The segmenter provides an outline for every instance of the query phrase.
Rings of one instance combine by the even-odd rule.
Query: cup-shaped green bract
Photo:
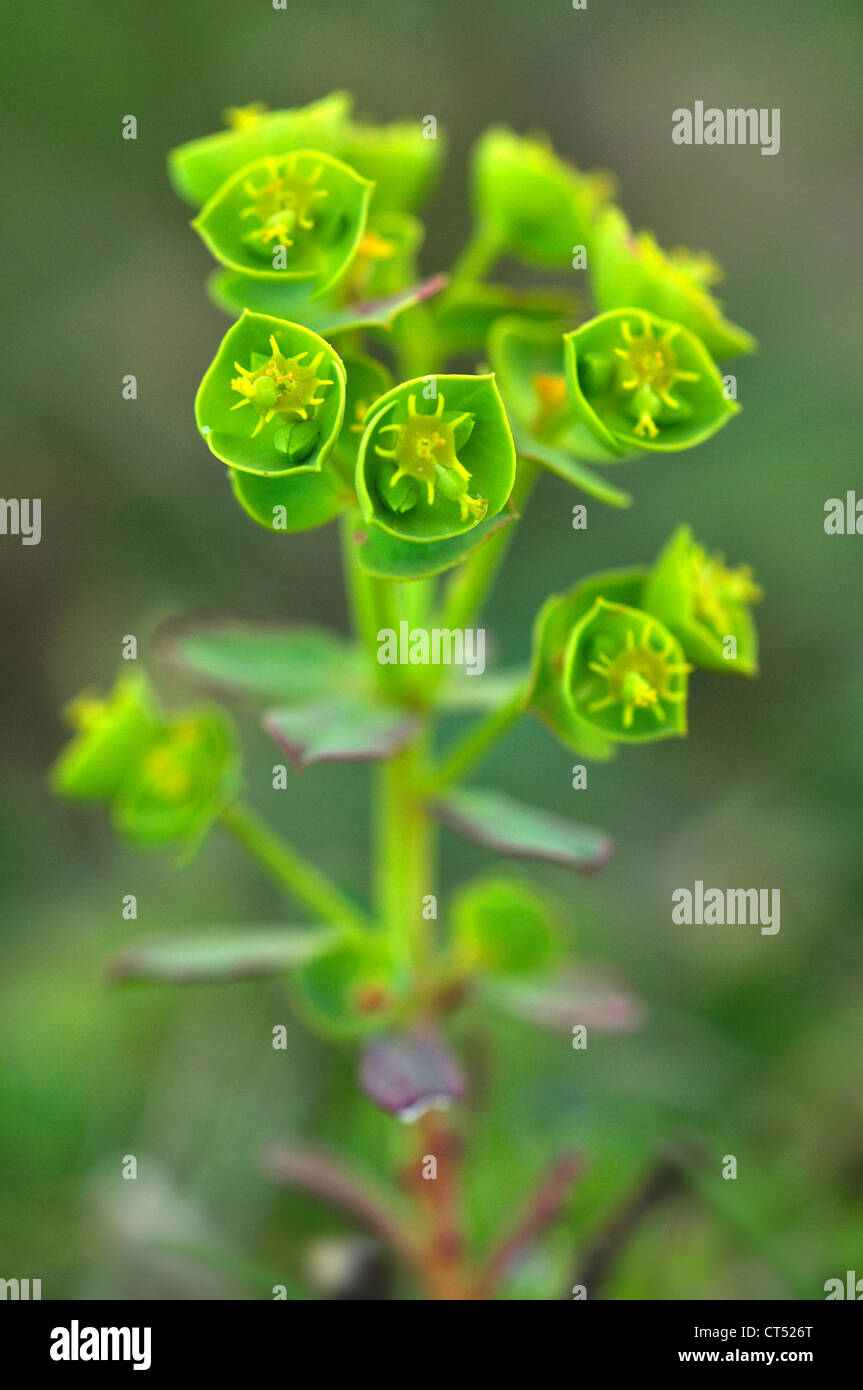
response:
[[[195,407],[198,429],[214,455],[232,468],[265,477],[281,476],[298,470],[319,471],[332,448],[342,425],[345,400],[345,376],[343,364],[330,344],[305,327],[273,317],[246,311],[227,333],[199,388]]]
[[[699,666],[751,676],[758,673],[757,632],[749,606],[761,598],[761,591],[754,581],[749,566],[728,569],[721,555],[711,554],[695,541],[689,527],[681,526],[673,535],[655,563],[644,589],[643,603],[646,610],[656,615],[677,637],[687,658]]]
[[[726,398],[718,368],[700,340],[688,329],[643,310],[627,308],[604,313],[565,335],[567,382],[576,414],[606,448],[625,458],[643,451],[666,452],[688,448],[709,438],[740,409],[734,401]]]
[[[360,445],[356,477],[357,493],[365,520],[394,536],[417,542],[431,542],[460,536],[501,511],[512,490],[516,461],[512,436],[493,374],[477,376],[440,374],[399,384],[373,404]]]
[[[333,459],[340,471],[353,487],[359,449],[371,407],[393,387],[392,375],[386,366],[368,355],[355,351],[348,351],[343,356],[346,378],[346,396],[343,426],[335,445]]]
[[[724,317],[721,304],[709,290],[721,277],[721,271],[710,256],[679,250],[666,254],[649,232],[633,233],[625,216],[618,207],[610,207],[602,213],[597,226],[594,251],[591,260],[591,278],[596,304],[603,311],[634,306],[645,309],[688,328],[698,336],[710,354],[718,360],[755,350],[754,337]]]
[[[530,438],[567,450],[580,458],[602,463],[620,462],[620,454],[601,442],[578,415],[567,384],[564,327],[560,322],[537,323],[515,316],[507,316],[498,320],[490,330],[488,344],[489,356],[507,409]]]
[[[145,676],[141,674],[125,674],[118,679],[110,695],[104,698],[86,690],[66,707],[65,716],[76,732],[74,737],[61,753],[51,772],[52,787],[59,795],[84,800],[104,800],[114,796],[127,772],[159,728],[162,719],[157,702]]]
[[[591,247],[596,216],[612,192],[608,176],[601,173],[584,174],[558,157],[550,145],[539,139],[519,137],[505,128],[491,127],[479,138],[472,155],[472,191],[479,236],[501,254],[509,254],[528,264],[559,269],[571,267],[575,246]]]
[[[325,525],[339,513],[351,495],[330,460],[320,471],[298,468],[291,473],[274,477],[263,477],[234,468],[228,470],[229,480],[236,500],[242,509],[258,524],[274,532],[291,534]]]
[[[415,283],[418,278],[417,255],[424,236],[424,227],[420,220],[409,214],[393,211],[378,214],[373,210],[357,251],[345,276],[338,286],[339,299],[347,302],[380,298],[392,294]]]
[[[550,902],[529,885],[513,879],[496,878],[476,880],[460,888],[453,898],[451,913],[451,933],[458,960],[464,969],[471,972],[516,975],[533,973],[549,966],[556,952],[556,913]]]
[[[168,164],[172,184],[181,197],[196,205],[206,202],[226,179],[251,162],[267,156],[279,156],[296,149],[313,148],[335,153],[341,141],[346,120],[352,105],[351,97],[345,92],[335,92],[303,108],[269,111],[263,103],[253,103],[245,107],[228,109],[224,114],[229,129],[187,142],[168,153]]]
[[[252,277],[275,281],[308,281],[314,285],[314,297],[324,294],[346,271],[363,237],[373,185],[347,165],[323,152],[305,149],[256,161],[241,168],[213,194],[192,224],[221,264]]]
[[[331,948],[298,970],[292,978],[292,992],[307,1022],[325,1035],[346,1039],[371,1033],[391,1023],[403,993],[404,985],[389,942],[381,935],[364,935],[347,930]]]
[[[374,215],[389,212],[412,212],[426,200],[437,182],[446,147],[446,141],[441,131],[427,122],[397,122],[382,126],[350,121],[343,130],[339,151],[340,156],[359,173],[375,183]]]
[[[199,839],[236,793],[238,758],[233,728],[218,711],[190,710],[174,716],[148,744],[122,781],[112,805],[113,822],[120,835],[141,848],[158,847],[175,842],[187,843]]]
[[[568,639],[563,668],[565,688],[575,714],[587,726],[611,743],[641,743],[686,733],[686,709],[688,665],[679,642],[658,619],[640,610],[599,597],[589,611],[576,623]]]
[[[608,736],[590,721],[584,719],[574,704],[567,675],[566,659],[571,636],[577,625],[589,613],[600,598],[635,609],[639,609],[648,571],[636,568],[602,572],[582,580],[564,594],[550,595],[539,612],[534,626],[532,666],[528,706],[568,748],[582,755],[601,760],[613,756],[614,747]]]

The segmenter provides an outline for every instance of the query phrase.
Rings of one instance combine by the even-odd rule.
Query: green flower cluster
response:
[[[107,698],[87,690],[66,706],[66,719],[75,732],[50,772],[55,792],[69,799],[109,803],[114,827],[123,838],[141,848],[173,846],[193,850],[237,791],[238,755],[232,727],[218,709],[190,709],[168,716],[161,708],[144,675],[120,676]]]
[[[630,499],[595,473],[592,465],[622,462],[640,453],[681,451],[710,437],[736,413],[716,359],[755,347],[748,334],[726,321],[709,288],[719,273],[712,259],[681,251],[666,255],[647,232],[635,237],[613,201],[614,181],[602,171],[583,173],[560,158],[546,141],[491,127],[476,143],[471,169],[475,232],[451,276],[420,283],[416,260],[424,231],[416,213],[437,179],[445,142],[433,118],[382,126],[354,121],[348,96],[337,92],[305,108],[270,112],[260,103],[226,112],[227,130],[184,144],[168,156],[174,188],[199,209],[193,225],[220,266],[209,285],[216,302],[238,318],[226,335],[201,385],[196,404],[197,427],[213,454],[226,465],[236,499],[251,517],[271,530],[292,532],[324,524],[343,511],[355,513],[360,565],[379,577],[422,578],[460,563],[510,513],[519,457],[548,468],[602,501],[624,506]],[[582,296],[484,283],[486,272],[503,257],[568,275],[587,266],[597,313],[585,314]],[[478,358],[474,377],[450,367],[469,353]],[[403,379],[394,383],[389,364],[393,357]]]
[[[649,742],[686,733],[688,677],[695,666],[752,676],[757,673],[757,636],[749,607],[762,596],[747,567],[728,569],[721,556],[711,555],[694,540],[688,526],[677,530],[651,569],[608,571],[580,581],[566,594],[549,597],[539,614],[535,625],[533,664],[528,705],[570,749],[592,758],[609,758],[616,744]]]

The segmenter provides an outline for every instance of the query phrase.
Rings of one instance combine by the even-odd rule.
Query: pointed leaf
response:
[[[108,978],[115,982],[142,981],[159,981],[180,984],[212,983],[255,978],[284,973],[314,959],[332,946],[338,933],[327,928],[279,927],[260,929],[243,927],[208,930],[206,934],[182,936],[144,943],[119,954],[107,966]]]
[[[245,309],[298,323],[324,336],[366,328],[388,331],[401,313],[440,292],[447,283],[446,275],[439,275],[379,298],[340,305],[313,299],[307,284],[300,282],[275,283],[229,270],[220,270],[208,280],[208,292],[217,306],[234,315]]]
[[[515,1017],[549,1030],[567,1032],[579,1024],[604,1032],[629,1032],[641,1026],[644,1018],[644,1007],[641,1000],[623,985],[593,971],[572,968],[563,974],[541,981],[483,980],[478,987],[480,998],[485,1002]]]
[[[289,626],[216,615],[201,615],[169,622],[160,629],[156,639],[159,658],[176,675],[199,688],[204,688],[223,697],[248,697],[254,700],[298,702],[360,686],[361,657],[344,639],[322,629]]]
[[[402,710],[386,706],[361,697],[342,696],[328,700],[269,711],[263,721],[265,730],[288,756],[298,772],[316,762],[330,761],[366,762],[389,759],[404,748],[417,731],[417,721]]]
[[[613,843],[605,832],[570,821],[537,808],[522,804],[502,793],[472,787],[451,792],[436,802],[434,808],[444,823],[463,835],[501,854],[546,860],[585,872],[594,872],[603,867],[613,853]]]

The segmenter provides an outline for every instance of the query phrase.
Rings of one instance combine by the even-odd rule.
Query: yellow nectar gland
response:
[[[533,375],[531,383],[538,400],[537,416],[533,428],[534,433],[540,434],[548,425],[568,404],[568,394],[564,374],[539,373]]]
[[[755,583],[750,566],[742,566],[736,569],[726,569],[722,555],[709,556],[701,547],[694,547],[690,557],[694,594],[695,616],[722,637],[734,630],[733,609],[760,601],[763,596],[761,588]]]
[[[268,247],[275,243],[287,248],[294,246],[294,233],[298,230],[311,231],[315,224],[312,213],[316,202],[329,196],[327,189],[314,187],[323,172],[323,165],[319,164],[308,173],[300,173],[298,169],[298,154],[293,154],[280,159],[267,159],[266,164],[269,180],[258,186],[250,179],[245,181],[243,188],[252,201],[241,213],[241,218],[254,217],[261,225],[251,233],[253,239]]]
[[[626,363],[627,375],[621,375],[620,389],[637,393],[635,401],[639,414],[633,433],[639,436],[646,435],[652,440],[660,433],[653,417],[661,404],[672,410],[680,409],[680,404],[670,392],[677,382],[696,382],[700,374],[678,368],[671,341],[681,331],[677,325],[670,326],[659,340],[655,336],[649,318],[645,315],[643,319],[643,335],[635,336],[629,321],[624,320],[620,328],[626,347],[614,347],[614,353]]]
[[[156,745],[147,753],[143,769],[145,779],[150,788],[159,796],[167,800],[179,801],[187,797],[191,789],[192,781],[189,769],[181,762],[182,754],[172,745]]]
[[[686,673],[692,669],[687,663],[668,661],[675,649],[674,639],[670,635],[661,650],[650,645],[650,636],[655,624],[646,618],[637,644],[632,627],[626,630],[624,647],[614,658],[604,651],[596,660],[589,663],[589,669],[607,681],[608,693],[588,707],[588,713],[594,713],[616,704],[623,706],[623,727],[628,730],[632,726],[636,709],[651,708],[658,722],[666,720],[662,702],[677,703],[685,701],[685,691],[671,689],[672,677]]]
[[[222,120],[230,129],[243,132],[253,129],[260,124],[261,118],[268,109],[267,103],[261,102],[253,102],[244,106],[234,107],[227,107],[222,113]]]
[[[435,502],[435,486],[441,478],[453,471],[461,481],[461,487],[442,489],[451,499],[459,502],[460,520],[465,520],[470,512],[478,521],[483,517],[487,508],[487,500],[468,495],[467,484],[471,475],[456,456],[454,432],[456,427],[471,417],[465,412],[450,420],[443,420],[445,400],[443,394],[438,394],[436,409],[432,414],[419,414],[416,408],[416,395],[410,394],[408,401],[408,418],[406,422],[388,424],[380,427],[379,434],[391,432],[397,436],[392,450],[375,445],[375,452],[383,458],[395,460],[397,467],[389,482],[389,487],[395,487],[402,477],[408,476],[425,485],[429,506]]]
[[[333,384],[332,379],[318,377],[316,373],[325,355],[321,349],[307,366],[301,363],[309,354],[304,351],[288,359],[281,351],[275,335],[270,335],[269,341],[272,355],[268,361],[256,368],[246,368],[236,361],[234,365],[240,376],[231,380],[231,389],[244,397],[230,409],[236,410],[248,404],[252,404],[260,417],[252,433],[253,438],[276,416],[295,415],[298,420],[310,420],[318,407],[324,404],[323,398],[316,395],[317,390]]]
[[[63,711],[64,719],[71,728],[83,732],[88,732],[97,728],[104,720],[109,711],[109,706],[107,701],[95,695],[82,694],[66,704]]]

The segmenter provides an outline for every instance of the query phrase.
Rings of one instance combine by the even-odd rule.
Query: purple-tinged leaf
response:
[[[569,1033],[576,1024],[607,1033],[626,1033],[638,1029],[644,1023],[645,1009],[643,1002],[624,985],[593,971],[573,968],[559,975],[540,981],[482,981],[478,986],[479,997],[486,1003],[523,1021],[545,1029]]]
[[[544,860],[585,872],[595,872],[603,867],[613,853],[613,843],[606,833],[521,803],[501,793],[471,787],[452,791],[433,803],[433,808],[444,823],[457,832],[497,853]]]
[[[364,762],[385,760],[393,756],[406,746],[417,730],[417,720],[403,711],[361,699],[346,697],[269,711],[263,718],[263,727],[299,771],[317,762],[330,761]]]
[[[111,982],[152,981],[179,984],[214,983],[282,974],[310,961],[332,946],[337,933],[329,928],[277,927],[264,929],[248,928],[213,929],[205,934],[195,934],[142,943],[113,958],[106,967],[106,974]]]
[[[167,622],[155,636],[159,659],[171,672],[187,682],[223,698],[249,698],[253,700],[303,701],[359,687],[363,681],[360,654],[343,638],[324,629],[235,617],[216,613],[203,613]]]
[[[369,1043],[363,1054],[360,1067],[360,1081],[365,1094],[384,1111],[405,1122],[414,1122],[431,1109],[444,1109],[466,1094],[467,1085],[459,1064],[436,1033],[428,1030],[409,1033],[393,1033]]]

